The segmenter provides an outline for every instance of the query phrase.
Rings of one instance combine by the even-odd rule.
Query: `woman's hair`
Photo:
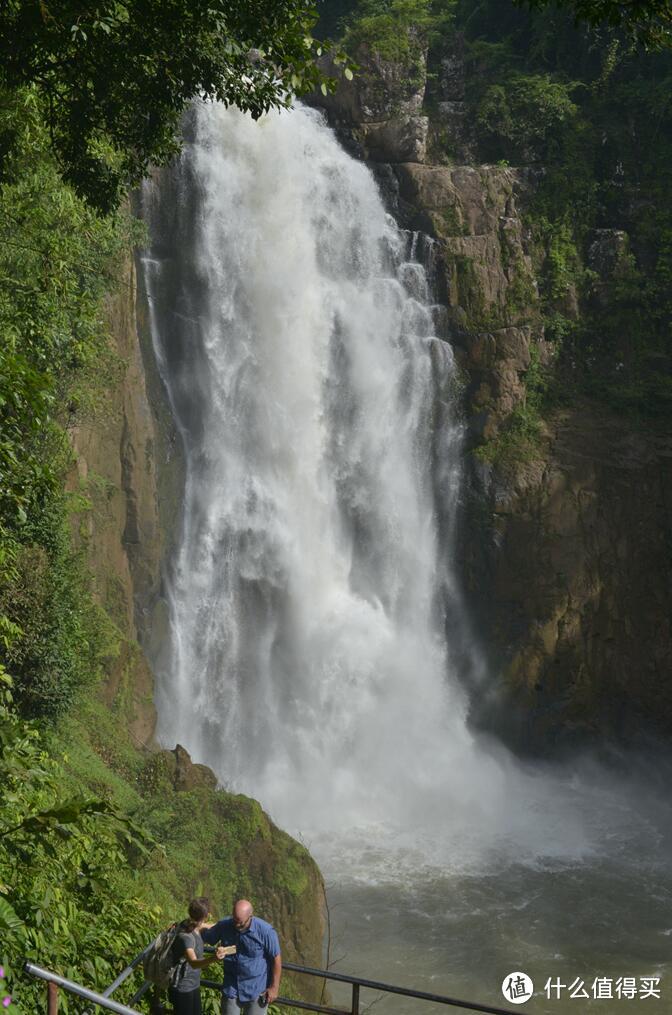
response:
[[[188,908],[189,920],[185,922],[187,931],[191,931],[206,918],[210,910],[210,903],[208,899],[204,897],[198,897],[190,901]]]

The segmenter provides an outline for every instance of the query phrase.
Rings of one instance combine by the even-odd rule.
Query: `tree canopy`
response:
[[[637,42],[649,48],[659,49],[672,47],[672,0],[515,0],[518,5],[536,9],[552,6],[556,6],[567,9],[574,15],[577,22],[584,22],[596,27],[603,25],[622,30]]]
[[[151,164],[164,164],[179,148],[176,129],[185,104],[197,94],[235,105],[257,117],[268,110],[289,105],[295,95],[302,95],[323,83],[315,62],[321,48],[311,33],[317,16],[311,0],[126,0],[6,0],[0,7],[0,85],[8,91],[31,85],[40,98],[51,141],[63,178],[100,211],[115,208],[125,187],[139,181]],[[0,136],[0,159],[4,165],[12,145],[11,132]]]

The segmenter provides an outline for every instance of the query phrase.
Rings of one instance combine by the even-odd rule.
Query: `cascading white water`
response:
[[[630,796],[612,792],[609,779],[593,769],[589,779],[522,765],[474,739],[467,726],[456,661],[479,668],[452,567],[454,526],[461,484],[461,430],[455,367],[449,346],[434,336],[431,296],[412,242],[387,215],[370,173],[342,151],[317,112],[301,108],[254,122],[236,111],[201,103],[187,117],[185,155],[143,189],[143,209],[152,240],[143,267],[155,354],[184,446],[185,494],[177,552],[166,580],[170,637],[157,659],[159,736],[168,747],[179,741],[232,788],[252,794],[290,831],[304,833],[328,877],[339,876],[343,910],[353,913],[349,967],[397,978],[410,944],[416,949],[415,987],[431,976],[433,987],[502,1001],[498,986],[511,968],[546,976],[559,958],[580,967],[592,954],[605,971],[615,954],[626,954],[646,972],[650,955],[659,954],[661,891],[672,892],[658,799],[648,804],[639,784]],[[629,938],[614,898],[632,888],[644,901]],[[601,925],[595,899],[610,916]],[[483,955],[495,972],[484,980]]]
[[[184,445],[186,468],[184,514],[177,558],[168,581],[171,640],[159,664],[159,736],[168,746],[180,741],[232,788],[255,795],[286,828],[326,842],[337,842],[340,858],[351,845],[354,865],[364,840],[381,844],[381,864],[389,873],[391,851],[417,864],[455,865],[483,854],[578,855],[587,849],[586,816],[557,802],[567,790],[556,784],[552,813],[548,808],[549,782],[476,744],[465,722],[465,703],[446,630],[469,630],[451,565],[461,474],[461,434],[455,364],[449,345],[434,336],[431,294],[411,241],[388,216],[369,170],[342,151],[318,112],[302,108],[254,121],[234,110],[199,102],[188,117],[184,157],[144,189],[144,211],[153,241],[144,268],[156,354]]]
[[[493,808],[498,796],[497,766],[477,756],[465,724],[463,695],[448,662],[443,613],[462,610],[450,569],[450,531],[460,485],[461,426],[456,412],[455,369],[451,348],[434,337],[432,307],[424,270],[383,205],[369,171],[342,151],[316,111],[301,108],[255,122],[235,111],[201,103],[192,111],[191,138],[166,196],[152,184],[145,191],[145,206],[154,239],[171,232],[170,266],[154,255],[145,261],[152,303],[169,304],[173,323],[152,325],[186,450],[186,500],[181,544],[170,591],[172,644],[158,691],[159,735],[166,743],[182,742],[237,789],[254,793],[290,827],[346,826],[410,816],[421,792],[440,788],[443,803]],[[439,544],[437,509],[445,520]],[[432,433],[441,414],[440,439]]]

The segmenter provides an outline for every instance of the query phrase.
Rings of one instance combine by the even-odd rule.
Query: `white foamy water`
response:
[[[402,233],[387,214],[369,171],[342,151],[317,112],[301,108],[254,122],[236,111],[199,103],[189,115],[184,156],[143,189],[143,206],[152,241],[144,263],[154,349],[183,443],[186,469],[183,519],[177,552],[166,579],[171,639],[158,661],[159,738],[167,747],[179,742],[212,767],[227,787],[256,796],[283,827],[304,837],[329,877],[337,875],[353,891],[403,884],[472,899],[460,879],[512,871],[518,901],[523,865],[538,888],[551,870],[560,875],[605,856],[652,855],[660,850],[661,832],[601,777],[583,778],[523,766],[492,745],[485,749],[468,728],[458,665],[483,673],[453,569],[455,522],[461,487],[462,430],[458,380],[451,348],[434,335],[435,308],[418,254],[418,238]],[[506,892],[491,911],[507,914]],[[418,905],[416,924],[428,914]]]
[[[454,522],[461,483],[462,427],[453,351],[434,336],[431,297],[414,238],[402,233],[386,213],[370,172],[341,149],[317,112],[302,108],[256,122],[236,111],[201,103],[192,110],[185,154],[175,169],[145,190],[144,203],[154,247],[145,263],[156,352],[185,446],[186,474],[184,518],[177,560],[169,584],[171,636],[158,687],[159,737],[165,744],[183,743],[233,788],[258,796],[283,825],[306,834],[356,851],[364,828],[397,852],[441,866],[445,847],[453,865],[494,849],[579,855],[589,848],[584,819],[562,804],[572,786],[549,789],[548,776],[525,772],[501,753],[484,752],[466,727],[466,705],[445,629],[469,629],[452,567]],[[473,644],[469,664],[481,666]]]

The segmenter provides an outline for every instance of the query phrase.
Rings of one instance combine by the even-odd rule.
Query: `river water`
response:
[[[533,979],[535,995],[520,1009],[538,1013],[613,1012],[650,1004],[655,1010],[670,1011],[670,955],[672,886],[669,817],[662,817],[657,796],[612,789],[593,770],[589,785],[603,784],[594,798],[578,780],[570,779],[564,806],[579,810],[587,805],[595,814],[584,814],[593,844],[580,856],[522,856],[519,862],[510,855],[453,863],[448,859],[435,869],[423,865],[423,849],[393,869],[368,839],[358,858],[339,862],[338,849],[310,842],[328,874],[331,934],[330,953],[337,970],[444,995],[507,1007],[501,988],[509,973],[522,970]],[[443,1006],[394,999],[377,1001],[375,1009],[402,1013],[446,1011]],[[660,999],[644,999],[647,978],[659,978]],[[362,1002],[377,1000],[382,995],[369,991],[363,993]],[[336,990],[333,997],[347,1004],[348,991]],[[636,997],[631,997],[632,981],[636,982]],[[601,990],[614,996],[593,997]]]
[[[202,102],[185,119],[185,155],[143,188],[143,208],[152,241],[142,261],[155,354],[184,448],[186,475],[179,545],[165,577],[172,639],[156,663],[159,737],[169,747],[180,741],[229,788],[259,798],[276,821],[309,844],[330,885],[331,958],[343,970],[420,989],[504,1004],[500,986],[505,975],[521,970],[533,977],[536,995],[523,1006],[529,1011],[612,1010],[648,1003],[663,1011],[671,929],[668,817],[646,778],[608,776],[585,759],[570,772],[523,765],[492,742],[486,744],[469,729],[460,667],[488,679],[453,564],[464,456],[459,377],[449,345],[434,334],[437,312],[422,264],[427,241],[400,231],[385,210],[369,171],[342,151],[317,112],[301,108],[253,121],[234,110]],[[544,998],[544,983],[557,975],[568,986],[583,978],[589,994],[596,978],[662,977],[662,999],[628,999]],[[384,1000],[377,1009],[402,1013],[432,1009],[417,1002]]]

